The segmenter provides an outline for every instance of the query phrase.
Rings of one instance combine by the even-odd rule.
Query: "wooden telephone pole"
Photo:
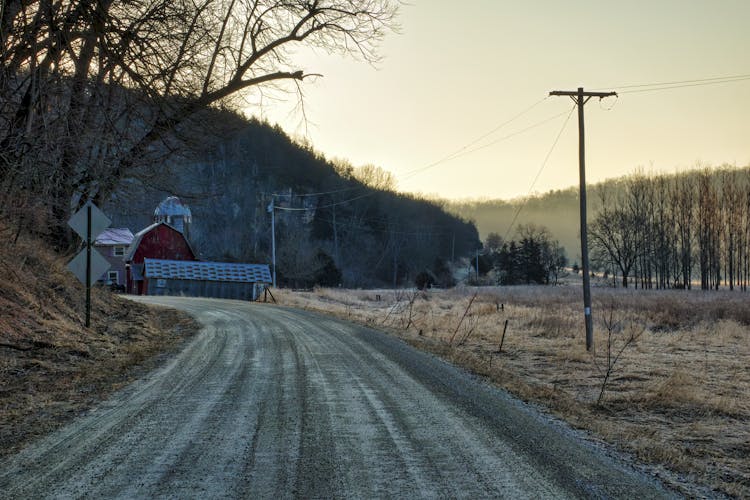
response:
[[[601,98],[613,96],[617,96],[617,92],[584,92],[584,88],[580,87],[575,91],[553,91],[548,94],[552,96],[570,96],[578,108],[579,136],[579,169],[580,191],[580,217],[581,251],[583,280],[584,312],[586,335],[586,347],[589,352],[593,347],[593,324],[591,308],[590,273],[589,266],[587,232],[587,211],[585,169],[585,145],[584,122],[584,106],[592,96]]]

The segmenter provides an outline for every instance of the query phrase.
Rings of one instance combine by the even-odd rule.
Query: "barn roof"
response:
[[[127,228],[108,228],[96,237],[95,241],[95,245],[130,245],[134,238],[133,233]]]
[[[192,261],[183,261],[152,259],[146,258],[144,262],[145,267],[144,272],[145,277],[150,278],[181,279],[186,280],[209,281],[267,283],[272,282],[269,266],[265,264],[250,264]]]
[[[133,239],[124,256],[124,260],[128,261],[132,260],[135,253],[141,241],[146,234],[161,223],[155,223],[148,226],[135,234]]]
[[[157,222],[150,225],[135,234],[130,245],[127,250],[123,258],[126,262],[132,260],[144,236],[160,225],[164,225],[176,231],[181,234],[183,233],[166,222]],[[195,252],[187,239],[186,238],[186,243],[194,255],[197,256]]]

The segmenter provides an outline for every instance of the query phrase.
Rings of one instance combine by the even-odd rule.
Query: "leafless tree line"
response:
[[[750,167],[740,169],[726,167],[714,170],[706,169],[669,176],[637,173],[614,185],[603,185],[598,190],[603,206],[590,225],[590,243],[594,259],[598,267],[612,277],[614,285],[650,289],[663,289],[667,288],[690,289],[695,285],[704,290],[723,288],[747,290],[750,279]]]
[[[398,4],[390,0],[139,0],[120,2],[111,0],[8,0],[1,2],[0,27],[0,215],[10,216],[20,224],[33,213],[45,213],[43,223],[59,236],[72,208],[89,199],[104,201],[123,179],[155,176],[167,159],[200,133],[199,114],[209,106],[236,107],[238,99],[279,89],[293,92],[309,74],[294,64],[291,51],[303,45],[334,53],[347,54],[369,62],[377,61],[376,49],[384,34],[393,27]]]

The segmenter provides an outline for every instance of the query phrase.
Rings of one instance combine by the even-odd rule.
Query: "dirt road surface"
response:
[[[120,392],[93,411],[0,464],[0,491],[3,498],[78,497],[123,498],[379,498],[660,498],[673,496],[653,480],[575,433],[460,370],[380,332],[306,312],[232,301],[162,297],[143,301],[176,307],[194,314],[206,326],[173,361]]]

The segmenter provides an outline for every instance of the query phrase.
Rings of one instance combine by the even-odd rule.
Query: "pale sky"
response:
[[[303,70],[325,76],[304,85],[307,128],[293,102],[264,105],[264,116],[293,135],[304,135],[327,157],[345,158],[355,165],[374,164],[394,173],[401,191],[429,193],[448,198],[510,198],[527,195],[568,113],[509,139],[502,138],[572,109],[569,97],[545,97],[552,90],[628,90],[624,86],[750,74],[750,0],[665,0],[595,1],[415,0],[401,8],[401,33],[388,35],[380,51],[384,58],[377,68],[335,56],[299,52]],[[750,79],[736,82],[621,95],[618,100],[591,100],[586,106],[587,179],[592,182],[631,173],[636,169],[671,172],[704,164],[750,165]],[[578,181],[577,116],[574,111],[532,192],[575,186]],[[410,174],[461,149],[539,101],[543,100],[528,113],[466,149],[496,143],[414,174]]]

